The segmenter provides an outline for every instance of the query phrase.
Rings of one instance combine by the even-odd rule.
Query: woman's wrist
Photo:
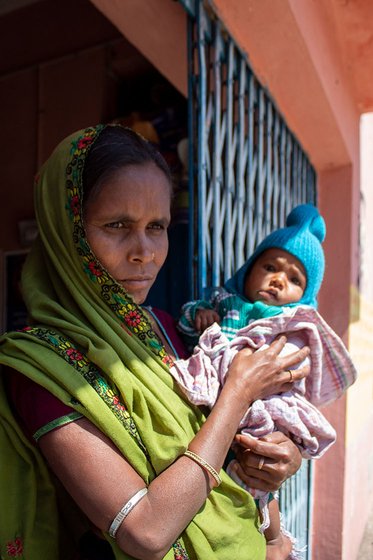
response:
[[[218,472],[213,466],[202,457],[189,449],[184,452],[184,456],[189,458],[199,465],[209,476],[213,481],[215,487],[220,485],[222,481]]]
[[[200,456],[211,465],[219,472],[223,465],[228,452],[239,427],[240,422],[247,407],[240,408],[240,399],[235,397],[230,389],[223,387],[222,391],[218,399],[205,422],[202,426],[199,431],[190,443],[188,449]]]
[[[236,379],[227,377],[224,385],[222,389],[217,402],[225,400],[227,401],[227,406],[231,409],[233,417],[237,419],[237,427],[248,409],[256,399],[255,399],[251,390],[244,390],[243,383]]]

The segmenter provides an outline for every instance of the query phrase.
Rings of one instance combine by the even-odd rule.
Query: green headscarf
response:
[[[30,326],[21,331],[5,334],[0,340],[0,363],[17,370],[45,388],[72,409],[72,414],[82,414],[109,437],[147,484],[171,464],[184,452],[204,421],[201,411],[185,402],[168,371],[169,358],[142,311],[97,261],[86,240],[82,219],[82,172],[89,149],[105,127],[100,125],[76,133],[67,138],[57,147],[36,178],[35,206],[40,235],[26,261],[22,279],[22,289],[30,317]],[[1,508],[0,513],[0,558],[20,557],[29,560],[72,558],[74,554],[63,547],[67,541],[61,537],[60,503],[56,496],[56,485],[38,449],[27,441],[14,418],[2,389],[0,393],[0,438],[1,452],[0,475]],[[259,560],[265,557],[265,542],[258,530],[257,512],[252,498],[222,472],[223,484],[211,492],[204,505],[185,530],[165,558],[170,559]],[[85,518],[74,506],[68,505],[75,526]],[[130,558],[106,535],[118,560]],[[181,507],[176,501],[170,508]]]

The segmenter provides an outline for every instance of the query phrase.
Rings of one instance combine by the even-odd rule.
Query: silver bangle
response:
[[[123,521],[140,500],[145,496],[148,491],[148,488],[143,488],[136,493],[121,509],[116,516],[112,522],[109,529],[109,535],[113,538],[115,538],[117,532],[120,526]]]

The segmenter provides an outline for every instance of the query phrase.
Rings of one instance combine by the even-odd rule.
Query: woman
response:
[[[257,512],[252,498],[220,470],[248,403],[272,393],[289,389],[288,368],[306,358],[308,348],[282,359],[278,355],[286,341],[281,337],[266,351],[258,353],[240,352],[230,368],[227,381],[209,418],[183,400],[168,371],[172,358],[182,354],[171,328],[141,306],[164,261],[168,250],[167,230],[170,220],[171,183],[168,168],[159,154],[143,139],[127,129],[102,125],[72,135],[59,145],[36,179],[35,205],[40,235],[24,267],[22,287],[32,326],[1,338],[0,362],[9,367],[5,371],[7,398],[3,390],[0,405],[2,421],[1,446],[9,468],[0,470],[3,517],[0,521],[1,552],[5,558],[23,554],[27,560],[73,558],[78,549],[81,558],[97,558],[264,559],[266,545],[258,530]],[[250,484],[266,490],[299,467],[297,453],[285,437],[277,434],[272,441],[245,444],[261,456],[237,452]],[[302,379],[309,371],[305,368],[293,371],[293,380]],[[99,535],[93,551],[85,552],[92,544],[92,526]],[[29,394],[33,399],[31,414],[27,407]],[[128,516],[118,515],[124,505]]]

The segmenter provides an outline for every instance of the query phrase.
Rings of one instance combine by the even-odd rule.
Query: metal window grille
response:
[[[191,297],[201,297],[205,288],[222,285],[247,259],[261,240],[273,229],[283,226],[290,210],[299,203],[316,202],[316,177],[312,165],[276,107],[268,92],[262,87],[245,58],[207,3],[200,0],[180,0],[188,12],[189,104],[190,239],[190,275]],[[310,524],[310,493],[311,481],[309,464],[305,463],[297,474],[288,481],[281,493],[281,507],[287,527],[297,539],[301,547],[307,544]]]

